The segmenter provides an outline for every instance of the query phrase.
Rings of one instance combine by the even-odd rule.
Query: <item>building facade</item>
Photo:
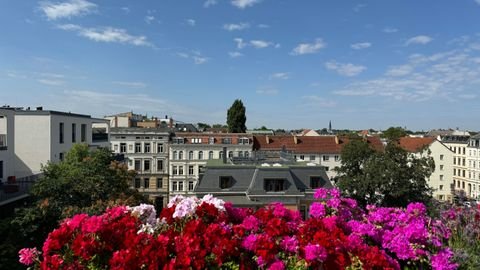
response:
[[[14,127],[15,129],[14,120],[14,110],[2,109],[0,107],[0,182],[4,183],[7,182],[9,176],[10,177],[15,176],[14,163],[15,158]]]
[[[448,135],[441,135],[437,137],[440,141],[450,148],[453,153],[452,173],[453,175],[453,191],[460,191],[464,192],[467,197],[472,197],[473,193],[472,192],[473,188],[478,189],[478,185],[473,184],[468,177],[468,173],[469,169],[467,159],[467,148],[470,136],[468,135]],[[469,187],[472,188],[469,193]]]
[[[240,133],[183,133],[177,132],[172,139],[169,149],[169,169],[170,175],[169,186],[171,195],[180,194],[188,195],[189,194],[194,194],[194,190],[198,182],[200,174],[203,172],[208,160],[228,158],[248,158],[252,155],[253,139],[252,135]]]
[[[471,198],[476,199],[480,199],[480,134],[476,134],[469,139],[466,151],[467,153],[468,177],[465,193]]]
[[[170,133],[167,129],[145,128],[111,128],[111,148],[114,153],[119,155],[123,155],[128,166],[129,170],[135,170],[137,174],[133,180],[132,178],[131,186],[147,196],[159,206],[165,206],[168,202],[168,180],[169,176],[168,169],[168,153]]]

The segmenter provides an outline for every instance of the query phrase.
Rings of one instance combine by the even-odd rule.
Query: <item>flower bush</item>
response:
[[[158,217],[153,206],[145,205],[134,207],[115,207],[98,216],[77,215],[62,222],[59,228],[50,233],[42,248],[41,254],[35,249],[21,249],[19,262],[42,269],[225,269],[416,269],[456,269],[456,264],[452,262],[452,252],[444,246],[449,236],[449,231],[441,222],[427,217],[423,204],[411,204],[405,209],[368,207],[366,212],[359,208],[354,200],[342,198],[337,189],[318,189],[315,194],[316,201],[311,204],[308,219],[303,220],[298,212],[289,210],[278,202],[257,210],[235,207],[209,195],[201,199],[181,196],[174,197]]]

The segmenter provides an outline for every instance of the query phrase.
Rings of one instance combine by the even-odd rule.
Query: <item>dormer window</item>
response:
[[[219,184],[221,189],[227,189],[232,187],[233,185],[233,178],[230,176],[220,176],[219,179]]]
[[[285,191],[286,187],[285,182],[286,184],[286,180],[284,179],[264,179],[264,190],[267,192],[278,192]]]
[[[202,139],[200,138],[191,138],[191,143],[194,144],[198,144],[202,143]]]
[[[173,143],[176,144],[184,144],[184,138],[180,137],[176,137],[174,138],[173,139]]]
[[[227,138],[222,138],[222,144],[231,144],[232,143],[232,139],[229,137]]]
[[[310,188],[312,189],[316,189],[321,187],[322,178],[318,176],[311,176],[310,179]]]
[[[249,144],[249,138],[245,137],[240,138],[238,140],[238,144],[243,144],[241,145]]]

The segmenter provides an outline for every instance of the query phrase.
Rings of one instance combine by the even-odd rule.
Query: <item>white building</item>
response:
[[[14,165],[15,155],[14,130],[15,126],[14,121],[14,110],[4,109],[0,108],[0,182],[7,182],[8,176],[15,176]]]
[[[149,196],[158,205],[165,206],[168,202],[168,146],[170,135],[168,129],[150,128],[112,128],[110,133],[111,135],[111,148],[114,153],[124,155],[126,161],[130,170],[135,170],[137,174],[130,184],[140,192]]]
[[[471,192],[474,188],[478,190],[478,185],[473,184],[470,180],[468,176],[468,169],[469,171],[467,160],[467,148],[470,136],[467,134],[458,135],[454,134],[449,135],[441,135],[436,138],[440,140],[447,146],[448,146],[453,153],[453,190],[466,192],[465,193],[467,197],[472,197],[473,193]],[[469,191],[469,186],[471,190]]]
[[[453,197],[451,188],[453,184],[453,151],[447,146],[433,137],[418,138],[412,137],[401,137],[399,143],[402,148],[420,157],[425,156],[429,156],[433,158],[435,166],[435,169],[427,181],[428,185],[433,189],[433,197],[438,200],[443,201],[452,201]]]
[[[476,199],[480,199],[480,133],[471,137],[468,142],[467,151],[468,178],[467,185],[466,194],[470,197]]]
[[[102,123],[107,124],[108,122],[103,119],[95,119],[88,115],[70,113],[55,111],[47,111],[40,107],[35,110],[22,110],[18,109],[14,111],[15,130],[14,134],[15,146],[15,175],[18,177],[23,177],[41,173],[41,166],[47,164],[47,162],[57,162],[63,159],[65,155],[72,147],[75,143],[85,143],[93,147],[97,145],[104,145],[108,141],[108,137],[103,137],[99,140],[93,141],[92,134],[92,125],[95,123]]]
[[[177,133],[172,140],[169,151],[170,189],[170,194],[192,194],[198,182],[200,175],[205,167],[208,160],[215,159],[223,159],[224,155],[223,153],[225,148],[226,158],[248,158],[252,156],[253,142],[252,134],[232,133]]]

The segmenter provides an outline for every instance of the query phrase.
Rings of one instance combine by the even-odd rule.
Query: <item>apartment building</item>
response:
[[[14,165],[15,156],[14,131],[14,110],[0,109],[0,182],[5,183],[10,176],[15,176]]]
[[[92,147],[108,144],[108,133],[106,138],[102,137],[100,141],[93,140],[92,131],[92,125],[100,123],[106,125],[108,130],[108,122],[103,119],[97,119],[87,115],[47,110],[39,107],[35,110],[15,108],[14,113],[15,130],[14,134],[15,162],[15,173],[16,177],[23,177],[37,174],[41,172],[41,166],[47,164],[47,162],[57,162],[63,160],[66,154],[72,147],[75,143],[85,143]]]
[[[453,191],[463,191],[467,197],[472,197],[473,193],[471,191],[475,188],[478,189],[478,185],[473,184],[470,180],[468,173],[469,169],[467,161],[467,148],[469,141],[470,135],[458,135],[448,134],[438,136],[437,139],[447,146],[453,153],[453,161],[452,165],[453,171]],[[471,189],[469,193],[468,187],[471,187]]]
[[[132,181],[131,186],[135,188],[140,192],[149,196],[154,201],[156,205],[165,206],[168,202],[168,149],[170,134],[169,129],[151,128],[111,128],[111,149],[116,154],[123,155],[129,169],[137,172],[136,177]]]
[[[329,179],[333,179],[338,175],[334,169],[341,166],[341,151],[344,145],[348,144],[351,139],[350,138],[334,136],[300,136],[290,135],[268,136],[259,136],[254,136],[254,149],[257,153],[269,155],[274,154],[280,155],[280,152],[289,153],[298,162],[307,162],[323,166]],[[357,138],[361,140],[364,140],[375,149],[379,151],[383,151],[383,145],[378,137],[369,137],[367,138]]]
[[[468,177],[465,193],[471,198],[476,199],[480,199],[480,134],[477,134],[469,138],[466,151],[467,153]]]
[[[422,157],[429,156],[433,158],[435,165],[435,169],[427,181],[428,185],[433,189],[433,197],[438,200],[443,201],[453,201],[453,196],[451,188],[453,184],[453,159],[454,155],[452,150],[447,146],[433,137],[402,137],[399,141],[399,146],[418,157]]]
[[[251,134],[235,133],[185,133],[177,132],[172,139],[169,149],[169,165],[170,177],[169,182],[170,194],[193,194],[201,173],[202,173],[208,160],[228,158],[249,158],[252,154],[253,142],[253,138]]]

